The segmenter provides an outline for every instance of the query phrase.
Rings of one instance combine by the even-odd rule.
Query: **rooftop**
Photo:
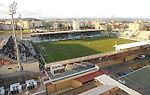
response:
[[[101,70],[98,70],[94,72],[89,74],[78,77],[74,79],[74,80],[78,81],[82,83],[93,80],[94,78],[105,73],[105,72]]]
[[[59,32],[61,31],[56,32],[52,32],[40,33],[32,33],[31,36],[38,35],[42,35],[51,34],[55,34],[68,33],[81,32],[96,31],[102,31],[98,29],[86,29],[84,30],[73,30],[67,31],[63,31]]]
[[[150,45],[150,43],[148,42],[142,41],[140,42],[136,42],[124,44],[116,45],[114,46],[115,48],[120,50],[123,49],[131,48],[140,46],[149,45]]]
[[[71,77],[85,73],[95,70],[96,70],[95,66],[92,64],[84,64],[84,65],[80,63],[75,63],[73,66],[73,68],[69,70],[66,70],[66,71],[62,73],[57,75],[53,75],[50,71],[47,71],[47,73],[50,78],[52,82],[60,80]]]
[[[2,95],[6,92],[5,91],[4,87],[0,87],[0,95],[2,94]]]
[[[95,78],[95,79],[104,85],[106,84],[119,87],[119,88],[123,90],[131,95],[142,95],[140,93],[122,84],[112,78],[111,77],[104,74],[102,75]]]
[[[150,66],[148,65],[146,66],[145,66],[132,72],[127,75],[120,78],[119,79],[119,80],[124,81],[125,81],[125,85],[132,88],[133,89],[140,92],[141,94],[145,95],[149,95],[150,91],[150,87],[149,83],[150,77],[149,72],[150,74]]]

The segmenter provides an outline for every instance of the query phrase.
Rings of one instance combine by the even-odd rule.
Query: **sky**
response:
[[[102,18],[100,17],[109,18],[114,17],[129,18],[127,17],[134,18],[150,18],[150,0],[4,0],[0,0],[0,18],[10,18],[10,15],[8,15],[8,6],[14,1],[17,3],[17,12],[14,17],[18,17],[20,13],[22,17],[27,17],[44,18],[44,17],[48,18],[52,17],[65,18],[75,17],[76,18],[84,17],[91,18]]]

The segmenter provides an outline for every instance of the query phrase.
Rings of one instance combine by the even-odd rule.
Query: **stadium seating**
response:
[[[20,57],[21,61],[25,61],[24,62],[29,60],[35,58],[35,54],[36,55],[34,51],[34,49],[31,44],[30,42],[26,41],[18,41],[18,46],[20,54]],[[12,36],[10,36],[8,40],[5,45],[4,45],[2,49],[0,49],[0,54],[7,57],[12,59],[15,60],[16,60],[17,56],[16,58],[16,53],[15,44],[14,40]]]
[[[91,31],[77,31],[73,32],[75,31],[71,32],[67,31],[69,32],[61,32],[57,33],[59,32],[54,33],[56,32],[52,33],[42,33],[38,34],[38,33],[34,35],[33,33],[31,36],[31,37],[34,43],[35,42],[39,42],[52,41],[50,42],[54,41],[69,40],[77,39],[92,38],[96,37],[109,36],[115,36],[118,34],[115,32],[107,32],[95,30]]]

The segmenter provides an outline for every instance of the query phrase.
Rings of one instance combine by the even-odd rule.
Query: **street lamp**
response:
[[[9,7],[9,15],[11,15],[12,19],[13,35],[14,35],[15,42],[16,52],[18,53],[16,53],[18,65],[18,70],[21,71],[22,71],[23,68],[22,68],[20,60],[19,51],[17,40],[16,33],[14,25],[14,14],[16,14],[17,4],[18,3],[14,2],[10,4]]]

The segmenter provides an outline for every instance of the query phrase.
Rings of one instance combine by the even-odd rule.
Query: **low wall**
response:
[[[1,75],[5,74],[14,73],[12,72],[17,72],[18,64],[12,64],[8,65],[5,65],[0,67],[0,73]],[[22,64],[24,72],[25,71],[38,72],[39,72],[39,63],[37,62],[33,62],[35,63],[24,63]]]

